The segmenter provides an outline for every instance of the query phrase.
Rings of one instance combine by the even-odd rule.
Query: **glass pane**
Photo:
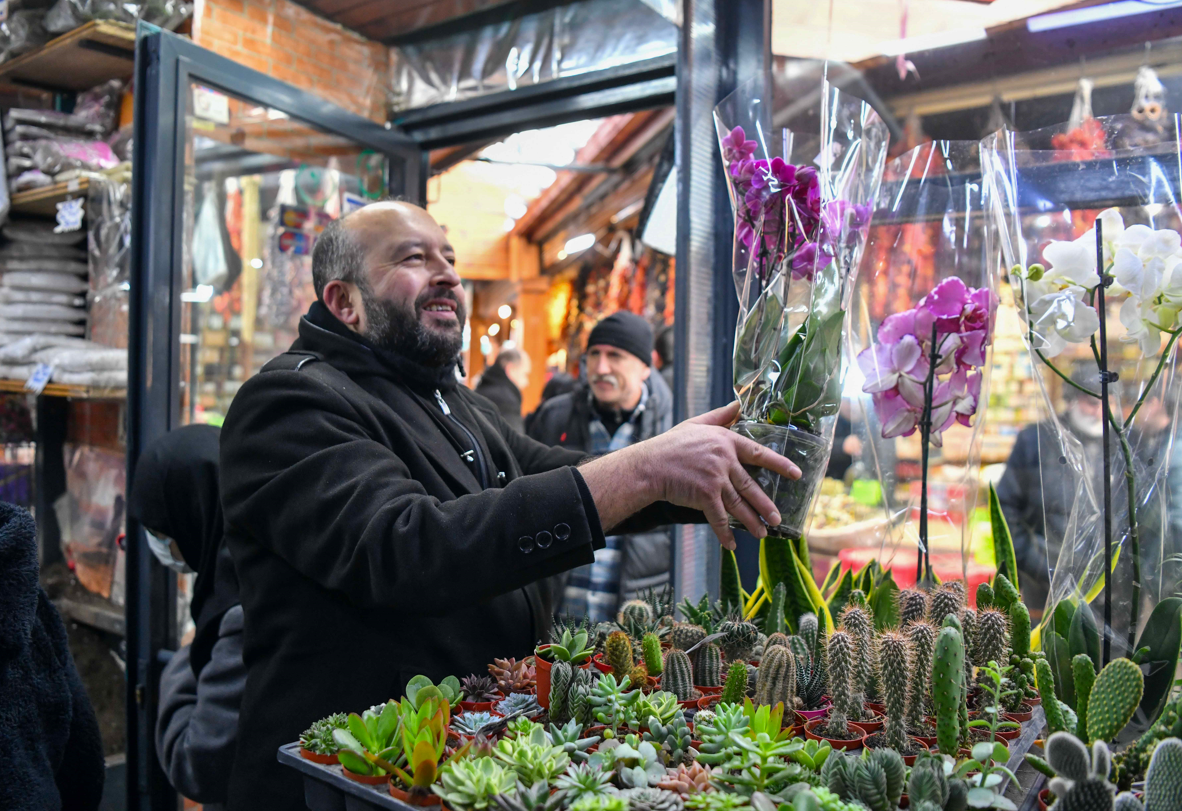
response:
[[[180,390],[182,425],[197,422],[220,424],[239,386],[269,360],[286,350],[297,336],[298,321],[315,298],[311,275],[311,251],[319,232],[334,218],[386,193],[387,159],[343,137],[318,130],[279,111],[259,106],[195,83],[188,88],[181,330],[172,337],[181,343]]]

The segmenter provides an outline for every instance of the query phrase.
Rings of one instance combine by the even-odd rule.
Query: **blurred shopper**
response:
[[[232,560],[223,543],[224,526],[219,497],[218,456],[219,429],[205,424],[178,428],[149,443],[140,458],[129,502],[129,514],[143,525],[153,552],[161,563],[181,573],[196,572],[190,611],[196,627],[192,643],[177,650],[161,674],[159,710],[155,734],[157,755],[174,788],[184,796],[203,804],[208,811],[221,807],[228,797],[229,774],[236,746],[239,709],[245,687],[246,671],[242,655],[243,612]]]
[[[540,407],[530,426],[530,436],[542,442],[598,454],[615,451],[668,430],[672,424],[672,395],[659,374],[652,374],[653,336],[647,321],[631,312],[621,311],[602,319],[590,333],[585,355],[587,380],[581,381],[571,393],[555,397]],[[670,535],[665,529],[650,532],[608,536],[606,547],[595,552],[595,562],[570,571],[563,593],[559,613],[571,616],[588,616],[595,622],[612,620],[621,601],[634,597],[639,590],[668,583],[670,567]]]
[[[39,583],[38,549],[34,521],[27,511],[6,502],[0,502],[0,809],[53,809],[89,811],[100,806],[105,774],[103,748],[97,721],[68,647],[66,630],[59,615]]]
[[[654,347],[652,355],[653,367],[659,371],[661,377],[669,390],[672,391],[674,387],[674,326],[670,324],[661,328],[656,334],[654,341]]]
[[[531,362],[528,354],[514,347],[501,349],[494,363],[484,371],[475,391],[495,404],[501,415],[510,426],[519,433],[525,434],[524,420],[522,413],[522,392],[528,386],[531,372]]]
[[[544,385],[538,407],[525,418],[525,425],[527,436],[531,429],[531,425],[544,404],[555,397],[573,391],[578,384],[578,379],[564,372],[556,371]]]

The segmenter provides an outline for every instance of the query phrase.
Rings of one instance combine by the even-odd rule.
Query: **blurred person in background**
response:
[[[674,387],[674,326],[670,324],[657,331],[654,341],[654,347],[652,355],[652,366],[659,371],[661,377],[669,390],[672,391]]]
[[[528,354],[515,347],[505,347],[499,352],[493,365],[485,370],[475,390],[478,394],[492,401],[506,422],[518,433],[526,433],[522,413],[522,392],[529,384],[531,369],[531,362]]]
[[[527,436],[530,432],[532,423],[544,404],[555,397],[573,391],[578,384],[578,379],[562,371],[555,371],[545,383],[542,391],[538,407],[525,418],[525,425]]]
[[[602,319],[590,332],[585,353],[586,381],[580,381],[571,392],[553,398],[541,406],[530,424],[529,436],[541,442],[597,454],[609,453],[664,432],[672,427],[672,394],[659,374],[652,374],[653,334],[646,320],[630,312],[620,311]],[[594,622],[613,620],[620,602],[635,597],[640,590],[665,585],[670,577],[670,535],[664,528],[649,532],[608,536],[606,547],[595,552],[595,562],[558,576],[566,582],[558,591],[559,615],[588,616]]]
[[[94,811],[101,801],[105,776],[103,747],[97,720],[69,650],[65,625],[39,582],[38,547],[34,520],[27,511],[7,502],[0,502],[0,809],[61,809],[65,811]]]
[[[229,776],[236,748],[239,710],[246,682],[246,670],[243,660],[243,614],[233,563],[223,541],[224,528],[218,479],[219,429],[208,425],[190,425],[174,430],[150,442],[141,455],[129,500],[129,514],[144,527],[151,549],[161,563],[179,573],[196,572],[190,611],[195,624],[193,642],[178,649],[163,669],[160,680],[160,701],[155,737],[158,758],[173,787],[186,798],[202,803],[207,811],[219,809],[228,798]]]

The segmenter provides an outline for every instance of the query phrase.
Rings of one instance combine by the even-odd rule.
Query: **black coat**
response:
[[[485,370],[475,391],[495,404],[505,422],[519,433],[525,433],[524,420],[522,413],[522,393],[507,375],[501,366],[495,364]]]
[[[316,719],[336,711],[357,711],[402,694],[409,678],[421,673],[434,680],[483,672],[494,657],[526,657],[545,633],[551,611],[535,581],[588,562],[604,541],[590,492],[573,466],[583,454],[546,447],[512,431],[489,402],[461,386],[444,394],[448,408],[479,441],[478,460],[487,460],[492,486],[485,489],[455,446],[463,429],[440,409],[430,383],[360,342],[315,304],[293,347],[244,384],[230,408],[222,431],[222,502],[245,610],[244,657],[248,672],[229,798],[230,809],[304,808],[300,776],[276,762],[276,750]],[[656,505],[635,518],[638,522],[666,523],[672,510]]]
[[[0,809],[89,810],[99,807],[105,775],[102,743],[96,718],[71,657],[64,625],[38,580],[37,546],[34,521],[27,512],[11,504],[0,502]]]

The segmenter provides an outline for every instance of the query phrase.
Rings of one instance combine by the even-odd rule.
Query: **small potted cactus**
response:
[[[539,702],[543,708],[549,708],[552,681],[551,672],[555,664],[563,663],[566,671],[575,668],[588,668],[595,648],[589,641],[590,634],[587,628],[563,626],[556,626],[552,635],[553,641],[549,644],[536,646],[534,659],[536,687]]]
[[[299,751],[301,756],[310,761],[324,765],[330,765],[339,763],[337,753],[340,748],[334,738],[333,734],[336,729],[348,729],[347,716],[343,713],[336,713],[313,723],[310,727],[301,734],[299,738],[300,747]]]
[[[848,631],[838,630],[829,638],[827,646],[827,671],[829,675],[829,687],[833,704],[826,717],[809,721],[805,725],[806,738],[828,741],[834,749],[861,749],[866,733],[849,722],[849,714],[854,698],[853,682],[855,677],[853,662],[855,646],[853,638]]]
[[[703,694],[693,684],[693,666],[689,657],[684,650],[678,649],[675,642],[675,647],[666,653],[663,665],[662,685],[663,689],[674,694],[683,707],[688,709],[696,706]]]
[[[908,698],[912,669],[909,641],[905,633],[890,631],[883,634],[880,639],[880,666],[879,681],[883,699],[885,719],[881,730],[868,735],[864,742],[867,748],[890,748],[902,755],[907,765],[911,765],[914,758],[927,748],[907,735]]]

